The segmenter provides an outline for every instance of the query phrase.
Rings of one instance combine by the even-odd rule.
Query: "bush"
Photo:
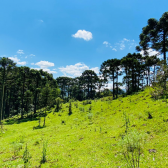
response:
[[[87,101],[83,101],[83,105],[92,104],[91,100],[85,100]]]
[[[131,167],[135,168],[139,168],[140,166],[140,156],[142,152],[142,151],[144,136],[135,131],[132,131],[125,135],[121,142],[122,152],[127,163],[127,167],[131,168]]]
[[[61,109],[63,100],[62,99],[58,97],[56,100],[56,105],[55,112],[57,112]]]
[[[14,156],[17,156],[19,152],[22,148],[22,143],[14,142],[12,143],[13,147]]]

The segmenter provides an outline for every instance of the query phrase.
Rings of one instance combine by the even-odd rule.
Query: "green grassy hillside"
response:
[[[80,168],[94,168],[92,167],[105,168],[126,167],[127,164],[122,153],[124,147],[121,142],[126,130],[126,121],[125,116],[130,121],[128,124],[128,132],[135,131],[135,130],[143,135],[143,140],[140,161],[140,167],[160,168],[164,168],[168,167],[168,116],[168,107],[167,100],[152,100],[150,94],[150,87],[144,91],[132,96],[121,98],[114,100],[110,97],[100,99],[91,101],[91,105],[89,101],[79,102],[72,102],[72,115],[68,116],[69,104],[64,104],[59,112],[48,112],[46,119],[46,127],[37,128],[39,120],[30,121],[24,120],[16,121],[13,119],[5,123],[3,132],[0,135],[0,167],[24,167],[24,163],[22,158],[26,145],[31,156],[29,167],[60,167],[65,168],[69,167]],[[46,155],[47,162],[41,164],[43,146],[47,142]],[[43,123],[43,116],[41,119],[41,126]]]

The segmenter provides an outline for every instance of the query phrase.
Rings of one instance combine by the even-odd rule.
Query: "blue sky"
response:
[[[101,63],[108,59],[117,58],[119,59],[126,55],[130,52],[131,53],[135,52],[135,47],[139,42],[139,35],[142,29],[146,25],[149,18],[154,18],[159,19],[166,10],[167,12],[168,0],[140,0],[81,0],[0,0],[0,57],[5,56],[14,60],[18,66],[29,66],[30,68],[43,69],[53,74],[55,78],[59,76],[68,76],[75,77],[81,75],[82,72],[87,69],[91,69],[98,73]]]

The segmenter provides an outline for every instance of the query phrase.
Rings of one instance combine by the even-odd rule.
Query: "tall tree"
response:
[[[159,20],[153,19],[155,18],[150,18],[148,21],[148,22],[147,26],[143,27],[142,32],[139,37],[140,37],[140,41],[139,46],[136,47],[137,51],[144,50],[145,54],[148,55],[150,54],[148,52],[150,48],[154,49],[158,51],[162,54],[163,54],[164,64],[166,64],[166,53],[168,50],[168,12],[165,12]]]
[[[4,116],[4,102],[5,88],[9,72],[14,68],[16,64],[11,60],[7,58],[3,57],[4,58],[0,58],[0,70],[2,82],[2,83],[1,87],[2,85],[1,96],[2,94],[1,99],[1,105],[0,120],[0,124]]]
[[[127,93],[127,94],[138,91],[140,87],[141,74],[143,73],[144,69],[144,65],[142,63],[142,55],[140,54],[132,53],[134,54],[128,53],[127,56],[122,58],[121,63],[124,69],[126,75],[125,75],[124,79],[124,83],[126,83]]]
[[[86,70],[82,73],[81,77],[83,84],[84,85],[86,86],[87,98],[93,98],[95,95],[96,84],[98,80],[98,76],[97,75],[94,71],[90,70]]]
[[[104,61],[101,65],[100,72],[102,76],[103,76],[105,81],[108,82],[110,80],[112,80],[113,86],[113,97],[114,99],[116,95],[117,98],[118,92],[118,76],[120,75],[119,71],[120,73],[120,60],[116,59],[110,59],[106,61]]]

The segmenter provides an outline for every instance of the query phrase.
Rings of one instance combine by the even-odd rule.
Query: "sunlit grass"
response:
[[[42,127],[43,123],[43,116],[41,119],[41,127],[38,128],[39,120],[26,120],[22,122],[4,125],[3,133],[0,134],[0,167],[24,167],[24,162],[22,158],[26,145],[26,143],[30,154],[30,167],[53,167],[74,167],[87,168],[96,167],[101,168],[118,167],[116,166],[126,167],[126,162],[121,152],[122,151],[122,147],[119,142],[121,141],[122,137],[125,133],[125,122],[123,113],[126,113],[130,121],[129,129],[137,131],[146,135],[146,137],[140,160],[140,167],[168,167],[168,155],[167,151],[168,147],[168,135],[167,131],[168,125],[168,104],[162,100],[152,100],[149,94],[150,90],[149,88],[144,91],[132,96],[121,98],[114,100],[110,97],[103,98],[98,100],[92,100],[90,105],[82,102],[72,102],[72,115],[68,116],[69,110],[69,104],[64,104],[62,108],[59,112],[54,112],[54,107],[51,113],[48,113],[46,120],[46,127]],[[41,165],[43,146],[43,142],[47,142],[46,162]],[[15,153],[14,143],[22,147]],[[153,119],[148,119],[149,112],[152,115]],[[152,151],[149,149],[156,149]]]

